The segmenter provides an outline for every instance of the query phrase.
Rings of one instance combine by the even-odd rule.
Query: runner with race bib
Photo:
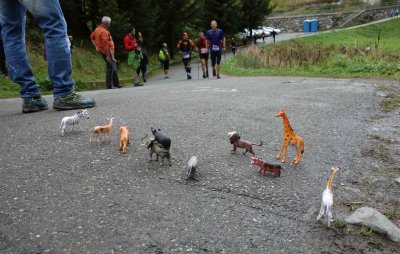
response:
[[[208,61],[209,53],[208,44],[203,32],[199,32],[199,34],[198,39],[196,44],[199,50],[199,54],[202,68],[203,74],[202,78],[209,78],[208,67]]]
[[[194,43],[189,39],[188,40],[188,35],[185,31],[182,35],[182,40],[179,41],[177,45],[177,47],[181,53],[182,55],[182,61],[184,65],[187,76],[187,79],[191,79],[192,78],[191,73],[191,64],[190,66],[191,60],[191,55],[194,47]]]
[[[221,29],[217,28],[217,23],[214,19],[211,22],[211,29],[207,32],[206,36],[210,49],[212,68],[213,66],[213,76],[217,76],[217,78],[220,78],[219,71],[220,73],[220,68],[221,56],[222,52],[225,48],[225,39],[223,31]]]

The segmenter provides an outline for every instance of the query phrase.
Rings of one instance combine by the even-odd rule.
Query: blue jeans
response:
[[[49,76],[53,84],[53,93],[55,98],[66,96],[74,91],[74,82],[70,77],[72,69],[70,50],[67,41],[67,26],[59,2],[55,0],[0,0],[0,22],[2,29],[1,33],[3,40],[5,53],[9,69],[9,74],[12,80],[20,85],[21,89],[20,93],[22,98],[27,98],[40,96],[39,87],[33,75],[30,63],[27,56],[25,40],[25,33],[26,13],[27,9],[33,16],[35,21],[42,31],[45,39],[45,45]]]

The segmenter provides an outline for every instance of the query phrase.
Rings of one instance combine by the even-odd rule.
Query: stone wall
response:
[[[275,27],[280,29],[284,32],[303,32],[303,21],[307,19],[317,19],[319,22],[319,30],[329,30],[333,28],[338,27],[340,23],[344,22],[346,18],[353,14],[353,12],[349,12],[345,13],[336,13],[324,14],[300,16],[282,17],[275,17],[267,18],[264,23],[265,26],[270,26]]]
[[[389,17],[387,14],[390,9],[395,8],[400,8],[400,5],[396,6],[376,8],[367,9],[363,11],[361,10],[350,12],[333,13],[312,15],[291,16],[289,17],[285,16],[279,17],[270,17],[265,20],[264,23],[265,26],[270,26],[275,27],[280,29],[284,32],[303,32],[303,21],[307,19],[317,19],[319,23],[319,31],[330,30],[330,29],[339,28],[341,24],[346,23],[346,27],[358,25],[381,19]],[[354,19],[347,23],[346,22],[354,17]]]

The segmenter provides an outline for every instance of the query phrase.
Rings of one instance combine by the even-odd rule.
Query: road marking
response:
[[[209,87],[197,87],[194,89],[190,90],[186,90],[168,91],[171,93],[191,92],[204,92],[221,93],[231,93],[238,92],[238,90],[233,88],[227,88]]]

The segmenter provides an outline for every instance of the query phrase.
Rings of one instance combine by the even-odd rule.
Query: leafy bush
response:
[[[329,65],[334,68],[345,69],[345,68],[349,68],[353,63],[351,59],[348,56],[340,54],[336,54],[331,57],[328,65]]]
[[[84,91],[91,90],[91,86],[87,83],[82,81],[83,80],[75,80],[75,87],[76,91]]]
[[[39,80],[38,83],[39,87],[41,91],[51,91],[53,90],[53,86],[52,82],[48,79],[44,79],[46,80]]]

